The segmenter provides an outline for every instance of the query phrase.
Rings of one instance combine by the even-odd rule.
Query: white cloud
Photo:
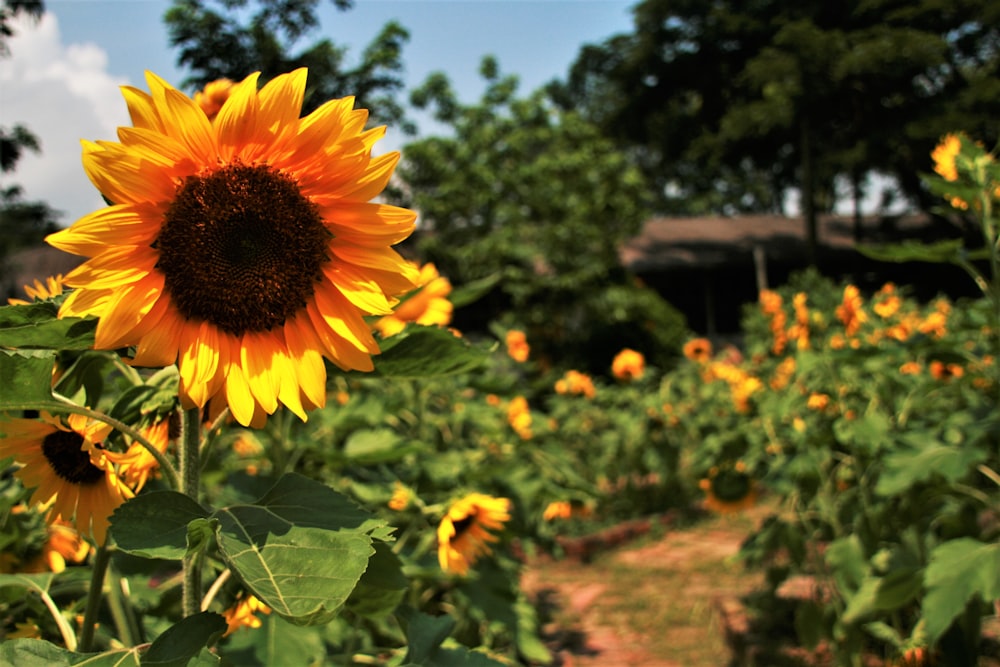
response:
[[[16,35],[8,40],[10,55],[0,60],[0,125],[8,128],[16,124],[24,124],[41,141],[41,155],[28,153],[19,161],[13,174],[3,176],[4,185],[17,184],[23,187],[26,199],[44,201],[64,214],[60,220],[64,225],[104,204],[82,169],[80,140],[116,140],[116,127],[131,124],[118,86],[128,83],[125,78],[111,76],[107,71],[108,59],[106,52],[93,43],[63,45],[56,17],[47,11],[38,23],[24,18],[13,22]]]

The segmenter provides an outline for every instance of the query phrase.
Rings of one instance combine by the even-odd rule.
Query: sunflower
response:
[[[516,361],[521,363],[526,362],[530,354],[530,347],[527,342],[526,335],[523,331],[517,330],[511,330],[506,333],[505,339],[506,349],[509,356]]]
[[[134,127],[119,128],[119,142],[84,142],[83,163],[89,178],[112,205],[81,218],[73,226],[46,238],[54,247],[90,258],[65,277],[66,286],[77,288],[61,306],[61,316],[97,316],[96,349],[135,347],[133,363],[138,366],[179,365],[181,403],[186,408],[203,407],[212,399],[227,404],[240,424],[258,426],[282,404],[304,420],[308,411],[326,403],[325,357],[342,369],[369,371],[379,349],[364,316],[390,314],[397,295],[414,289],[417,271],[390,247],[410,235],[416,216],[412,211],[369,201],[384,189],[400,156],[394,152],[372,158],[371,150],[386,128],[364,129],[368,114],[351,97],[328,101],[306,117],[299,118],[307,79],[305,68],[276,77],[258,91],[258,72],[233,85],[214,120],[196,102],[148,72],[149,93],[123,87]]]
[[[141,490],[150,477],[154,475],[159,468],[159,464],[156,459],[145,446],[135,442],[123,453],[106,452],[106,456],[116,464],[122,477],[130,488],[137,492]],[[162,454],[166,453],[170,440],[177,437],[176,433],[171,434],[170,421],[169,417],[154,422],[139,429],[149,442]]]
[[[420,289],[398,306],[391,315],[384,316],[375,323],[375,327],[384,338],[401,332],[409,322],[432,326],[444,326],[452,322],[453,304],[446,298],[452,292],[452,285],[446,277],[440,276],[434,264],[429,262],[420,268],[418,282]]]
[[[708,476],[700,481],[699,486],[705,493],[705,506],[714,511],[723,514],[735,513],[752,507],[756,504],[757,494],[756,484],[753,478],[746,473],[745,466],[738,462],[734,465],[728,465],[721,467],[713,467],[709,472]]]
[[[63,274],[47,277],[44,283],[36,278],[31,285],[24,285],[23,288],[26,295],[34,301],[48,299],[59,295],[63,293]],[[8,305],[29,305],[31,302],[25,300],[14,298],[8,298]]]
[[[243,595],[229,608],[222,613],[228,626],[223,636],[228,636],[243,627],[254,629],[262,627],[262,621],[256,614],[271,614],[271,609],[252,594]]]
[[[624,348],[615,356],[612,362],[612,374],[620,380],[636,380],[641,379],[644,373],[645,365],[645,360],[643,355],[639,352],[628,348]]]
[[[29,504],[40,504],[48,509],[47,521],[51,526],[61,521],[71,521],[82,534],[91,534],[99,546],[105,542],[109,517],[116,508],[134,494],[118,477],[111,461],[102,447],[102,442],[110,432],[110,427],[78,415],[70,415],[65,424],[43,413],[42,420],[20,419],[6,419],[0,422],[0,458],[11,457],[22,466],[15,474],[27,488],[35,488]]]
[[[506,498],[500,498],[478,493],[473,493],[453,503],[439,525],[437,533],[439,546],[438,555],[441,568],[445,571],[465,576],[469,567],[480,557],[491,553],[490,542],[496,542],[498,538],[489,531],[502,529],[504,523],[510,519],[510,501]]]
[[[48,526],[48,536],[40,554],[25,565],[20,571],[29,573],[36,572],[47,572],[60,573],[65,571],[67,562],[79,564],[85,562],[92,548],[73,527],[66,522],[59,520]]]
[[[690,360],[699,363],[706,363],[711,359],[713,351],[711,342],[705,338],[695,338],[686,342],[683,346],[683,355]]]

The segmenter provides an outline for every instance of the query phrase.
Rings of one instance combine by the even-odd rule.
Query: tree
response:
[[[183,84],[189,87],[201,87],[213,80],[224,78],[240,80],[252,72],[260,70],[262,82],[282,73],[308,66],[310,74],[304,107],[307,113],[327,100],[352,95],[357,97],[359,105],[369,109],[377,121],[407,127],[403,109],[393,95],[402,89],[402,49],[409,36],[408,32],[396,22],[389,22],[364,50],[359,64],[352,68],[346,64],[347,49],[323,38],[295,54],[291,50],[319,24],[316,14],[317,0],[175,0],[164,16],[169,33],[170,45],[179,48],[178,64],[191,70],[192,74]],[[345,10],[351,8],[352,0],[332,0],[338,9]],[[251,4],[257,12],[250,14]]]
[[[632,284],[621,270],[618,250],[622,242],[636,234],[647,215],[647,183],[628,157],[579,114],[558,110],[542,90],[519,99],[516,77],[501,76],[495,59],[485,58],[480,69],[487,86],[478,105],[460,105],[445,75],[433,74],[410,98],[417,108],[433,108],[437,120],[451,127],[448,135],[424,138],[405,146],[399,171],[401,202],[420,211],[418,250],[421,256],[436,263],[441,272],[459,285],[496,275],[507,307],[516,312],[518,320],[566,353],[575,344],[579,353],[599,332],[601,324],[628,323],[639,311],[664,325],[652,333],[631,331],[632,336],[662,336],[665,348],[674,343],[681,327],[676,313],[652,295],[628,289]],[[591,358],[604,371],[616,349]]]
[[[12,252],[41,242],[45,235],[57,228],[55,221],[58,214],[44,202],[24,200],[22,189],[16,185],[10,185],[0,189],[0,280],[10,272],[6,259]],[[23,125],[17,124],[10,128],[0,127],[0,172],[5,175],[14,172],[17,163],[27,149],[38,154],[41,148],[38,138]],[[15,34],[9,22],[16,16],[24,15],[37,20],[45,10],[41,0],[3,0],[0,10],[0,56],[9,55],[7,39]]]
[[[1000,4],[990,0],[941,3],[931,0],[857,0],[833,5],[819,0],[791,3],[769,0],[749,4],[730,0],[644,0],[635,7],[635,31],[583,49],[566,80],[552,86],[565,107],[579,109],[612,136],[629,142],[662,192],[658,208],[670,212],[710,208],[723,213],[747,210],[780,210],[789,187],[800,189],[809,238],[815,240],[815,212],[832,207],[838,176],[860,186],[866,173],[877,171],[894,176],[903,192],[924,208],[931,204],[918,175],[931,169],[928,156],[941,134],[963,128],[990,141],[998,139],[995,119],[1000,108]]]

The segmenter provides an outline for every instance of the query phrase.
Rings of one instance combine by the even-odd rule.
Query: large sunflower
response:
[[[501,530],[504,523],[510,519],[510,501],[506,498],[500,498],[478,493],[473,493],[453,503],[438,526],[438,555],[441,569],[463,575],[467,573],[469,566],[482,556],[491,553],[490,543],[499,539],[489,530]]]
[[[213,397],[226,402],[241,425],[260,425],[281,403],[305,420],[306,411],[326,403],[325,357],[343,369],[372,370],[371,355],[380,351],[363,316],[391,314],[395,295],[414,289],[417,272],[390,247],[412,233],[415,212],[369,201],[384,189],[400,156],[395,152],[372,158],[371,147],[384,133],[384,127],[364,131],[368,111],[353,108],[353,97],[332,100],[300,119],[306,79],[305,68],[275,78],[258,90],[258,73],[234,85],[213,120],[196,102],[148,72],[149,94],[130,87],[122,88],[135,127],[119,128],[119,142],[84,142],[83,163],[89,178],[112,205],[88,215],[46,240],[60,249],[91,258],[64,279],[67,286],[76,288],[61,308],[61,316],[99,316],[95,346],[101,350],[135,346],[134,364],[144,366],[179,365],[181,404],[202,407]]]
[[[65,423],[44,414],[42,420],[24,419],[5,419],[0,422],[0,458],[12,457],[21,467],[15,474],[27,488],[35,488],[29,503],[43,505],[48,511],[47,520],[51,525],[61,521],[72,521],[80,533],[92,535],[99,546],[105,542],[109,518],[113,511],[134,493],[119,479],[110,460],[101,446],[103,440],[110,432],[110,427],[77,415],[70,415]]]

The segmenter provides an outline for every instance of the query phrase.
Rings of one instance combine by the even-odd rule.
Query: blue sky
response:
[[[65,225],[102,204],[80,167],[79,139],[115,139],[115,127],[129,123],[118,85],[129,84],[144,88],[143,71],[149,69],[178,85],[186,74],[175,66],[175,52],[169,49],[162,16],[170,4],[167,0],[45,0],[47,15],[38,26],[19,26],[19,34],[9,42],[12,57],[0,60],[0,126],[24,123],[42,139],[43,155],[26,157],[4,184],[19,183],[29,199],[43,199],[62,212]],[[409,30],[411,37],[404,49],[407,87],[417,86],[433,71],[445,71],[463,102],[475,102],[483,89],[477,66],[486,53],[497,56],[502,72],[519,75],[522,94],[565,74],[583,44],[602,41],[611,35],[632,30],[630,0],[356,0],[354,9],[340,13],[329,2],[322,2],[321,28],[309,37],[326,37],[349,48],[348,62],[355,63],[360,53],[388,20],[395,20]],[[381,149],[397,149],[405,139],[390,127]],[[424,132],[436,131],[416,117]]]

